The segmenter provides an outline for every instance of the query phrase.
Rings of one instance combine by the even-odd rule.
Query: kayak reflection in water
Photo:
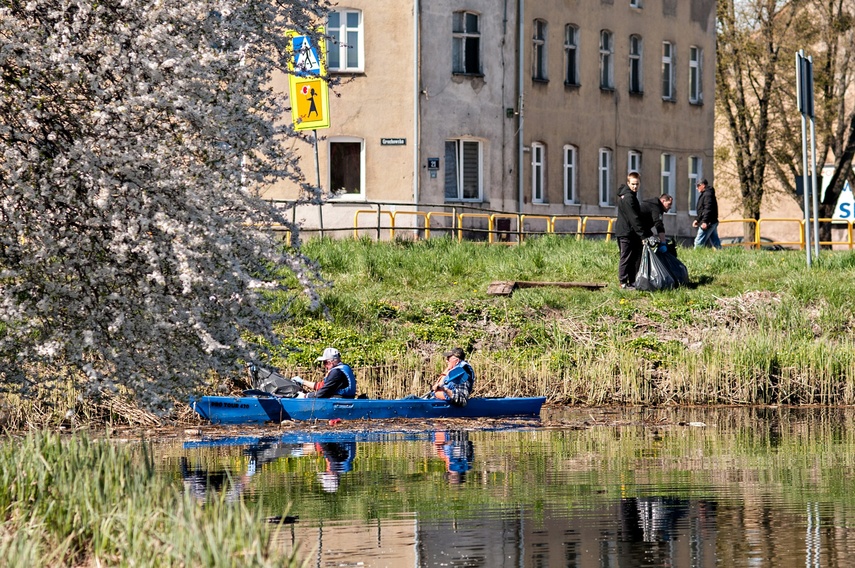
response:
[[[446,462],[446,480],[453,485],[458,485],[464,483],[466,479],[466,474],[472,467],[472,462],[474,458],[474,450],[473,443],[469,440],[467,431],[454,430],[456,431],[438,431],[433,433],[433,442],[438,455]]]

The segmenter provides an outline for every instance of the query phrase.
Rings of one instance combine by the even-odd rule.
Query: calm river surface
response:
[[[852,566],[855,559],[855,413],[853,409],[800,409],[770,408],[593,410],[546,408],[541,422],[433,421],[429,423],[363,422],[356,424],[299,424],[261,429],[204,429],[201,434],[176,445],[159,445],[163,472],[183,479],[187,491],[202,499],[213,494],[263,507],[267,516],[285,519],[275,538],[285,552],[295,548],[310,567],[561,567]]]

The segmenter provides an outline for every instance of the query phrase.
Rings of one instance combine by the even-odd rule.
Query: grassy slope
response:
[[[311,360],[327,344],[336,345],[358,372],[361,389],[372,396],[395,396],[422,389],[442,365],[439,352],[458,344],[468,350],[479,374],[478,393],[496,395],[543,393],[553,400],[574,403],[854,403],[855,351],[850,333],[855,319],[849,297],[855,273],[855,254],[848,252],[823,253],[809,270],[802,252],[748,251],[732,248],[723,251],[680,249],[680,257],[689,269],[692,286],[659,293],[623,292],[616,287],[617,244],[547,236],[512,247],[457,242],[447,239],[416,242],[377,243],[367,240],[312,240],[303,250],[318,263],[333,285],[322,294],[329,314],[309,313],[301,298],[275,297],[272,307],[291,318],[280,327],[284,343],[271,362],[287,371],[312,375]],[[510,298],[486,295],[488,283],[497,280],[576,281],[609,283],[604,290],[541,288],[517,290]]]

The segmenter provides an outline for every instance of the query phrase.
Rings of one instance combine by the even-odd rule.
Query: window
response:
[[[612,33],[607,30],[602,30],[600,36],[600,88],[609,90],[613,89],[613,42]]]
[[[600,206],[613,206],[614,204],[611,187],[612,183],[612,150],[608,148],[599,148],[598,178]]]
[[[532,203],[545,203],[545,147],[542,143],[536,142],[532,144],[531,150],[532,160],[531,164],[532,168]]]
[[[573,204],[577,203],[577,182],[576,177],[577,147],[570,145],[565,145],[563,149],[564,191],[564,204]]]
[[[641,174],[641,153],[637,151],[632,150],[627,153],[627,174],[634,172]]]
[[[661,182],[660,193],[666,193],[673,196],[674,194],[674,179],[675,159],[673,154],[663,153],[661,157]]]
[[[637,8],[642,8],[642,0],[630,0],[630,7]]]
[[[695,156],[689,156],[689,164],[688,187],[689,191],[688,196],[690,213],[695,215],[698,195],[697,185],[703,178],[703,167],[702,158]]]
[[[640,36],[636,35],[630,36],[629,51],[629,92],[639,94],[643,92],[642,73],[642,40]]]
[[[662,65],[662,82],[663,88],[662,95],[663,99],[672,101],[675,99],[674,86],[674,61],[675,57],[673,44],[669,42],[663,42]]]
[[[482,173],[481,154],[481,142],[476,140],[461,139],[445,140],[445,198],[449,201],[481,201],[481,181]]]
[[[350,137],[337,137],[331,139],[329,143],[329,171],[330,189],[338,197],[344,198],[351,197],[364,197],[363,189],[364,185],[363,175],[364,169],[364,143],[362,139]]]
[[[342,10],[329,12],[327,31],[330,39],[327,43],[328,49],[328,67],[330,71],[349,72],[363,71],[363,42],[362,15],[361,11],[351,10]]]
[[[570,85],[579,85],[578,48],[578,37],[579,31],[577,27],[573,25],[567,25],[565,28],[565,42],[564,46],[565,54],[565,84]]]
[[[702,50],[695,46],[691,46],[689,52],[689,102],[695,104],[702,104],[702,85],[701,81],[702,59]]]
[[[533,57],[532,78],[536,80],[547,80],[547,48],[546,44],[547,32],[547,23],[542,20],[535,20],[533,25],[534,29],[533,40]]]
[[[480,40],[479,15],[471,12],[454,12],[453,17],[453,73],[462,74],[481,74],[480,55]]]

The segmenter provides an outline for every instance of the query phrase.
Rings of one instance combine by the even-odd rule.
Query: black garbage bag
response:
[[[666,252],[658,251],[656,252],[656,256],[666,268],[673,278],[676,286],[684,286],[689,283],[689,279],[687,267],[675,256],[677,255],[671,253],[669,248]]]
[[[254,390],[260,391],[280,397],[287,398],[295,398],[301,392],[301,388],[296,382],[284,377],[275,371],[269,370],[258,366],[254,364],[249,364],[248,368],[253,381]]]
[[[668,270],[652,249],[648,246],[644,246],[642,252],[642,257],[639,270],[636,276],[635,285],[636,290],[647,291],[654,291],[674,288],[676,284],[674,279]]]

